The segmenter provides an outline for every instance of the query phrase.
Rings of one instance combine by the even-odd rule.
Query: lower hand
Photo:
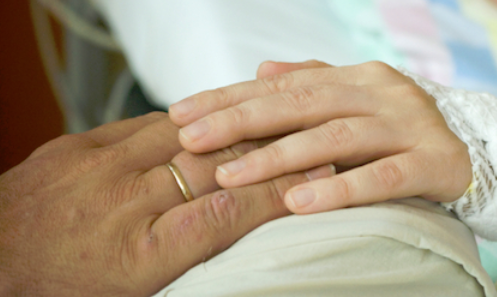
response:
[[[237,187],[270,179],[287,173],[304,170],[330,163],[352,169],[331,177],[313,181],[293,187],[285,194],[285,204],[294,213],[310,213],[416,195],[435,201],[453,201],[463,195],[471,180],[471,165],[466,145],[449,129],[433,98],[426,93],[409,78],[383,63],[374,62],[353,66],[335,67],[315,61],[295,64],[267,62],[260,67],[257,80],[238,84],[195,95],[170,107],[172,121],[181,126],[180,141],[185,149],[199,153],[211,151],[244,140],[283,134],[287,136],[263,148],[254,151],[233,162],[221,165],[216,174],[217,181],[225,188]]]
[[[283,192],[296,184],[309,181],[303,173],[295,174],[248,187],[218,191],[214,177],[215,167],[258,147],[259,142],[249,142],[236,145],[229,149],[199,156],[183,151],[177,139],[178,130],[163,113],[153,113],[145,116],[105,125],[85,133],[60,137],[39,148],[23,163],[0,176],[0,296],[148,296],[159,290],[196,264],[220,252],[242,236],[264,222],[289,213],[282,201]],[[197,199],[187,204],[166,165],[171,159],[182,172]],[[321,177],[330,173],[322,170]]]

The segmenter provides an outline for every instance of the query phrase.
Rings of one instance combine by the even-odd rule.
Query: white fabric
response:
[[[210,260],[194,267],[155,296],[217,296],[382,296],[438,296],[483,296],[492,297],[497,296],[494,285],[480,264],[472,232],[462,223],[437,204],[417,198],[410,198],[362,207],[351,208],[311,215],[295,215],[267,223],[245,236],[226,251]]]
[[[133,71],[147,93],[156,104],[165,107],[195,93],[235,83],[254,79],[258,65],[266,60],[293,61],[299,62],[310,59],[317,59],[334,64],[350,64],[358,61],[360,55],[349,41],[338,18],[331,17],[327,1],[317,0],[208,0],[186,0],[176,1],[154,0],[93,0],[105,16],[118,40],[121,44]]]
[[[497,171],[497,124],[497,98],[487,93],[478,93],[448,88],[401,69],[404,73],[412,78],[424,89],[437,100],[437,105],[444,116],[449,126],[469,147],[469,152],[473,166],[473,182],[464,196],[454,202],[443,204],[448,210],[452,210],[469,226],[480,236],[497,242]]]

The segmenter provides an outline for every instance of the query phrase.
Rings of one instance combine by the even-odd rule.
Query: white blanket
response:
[[[492,282],[480,264],[472,232],[463,224],[435,203],[416,198],[410,198],[401,200],[310,215],[295,215],[267,223],[244,237],[223,253],[193,268],[155,296],[321,296],[424,296],[462,296],[479,296],[496,297],[497,293]]]

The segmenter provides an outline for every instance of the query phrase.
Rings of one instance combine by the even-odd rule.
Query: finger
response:
[[[337,67],[322,67],[298,70],[279,74],[252,81],[244,82],[213,90],[200,93],[192,96],[170,106],[169,113],[173,122],[180,126],[184,126],[193,122],[215,111],[221,110],[248,100],[255,98],[283,92],[295,88],[329,83],[361,86],[378,84],[382,85],[404,83],[411,80],[400,73],[395,69],[385,63],[374,61],[357,65]]]
[[[228,188],[264,181],[285,174],[304,170],[324,164],[331,163],[348,166],[353,166],[406,150],[411,144],[411,140],[404,140],[404,136],[387,125],[381,120],[375,117],[356,117],[330,121],[318,127],[289,135],[267,146],[249,153],[234,161],[219,166],[215,176],[221,187]]]
[[[223,163],[231,161],[249,152],[265,145],[274,140],[270,139],[264,139],[266,140],[252,141],[240,143],[228,148],[207,154],[198,155],[183,151],[176,155],[171,161],[179,171],[182,176],[194,198],[197,198],[220,189],[218,184],[215,179],[215,175],[216,167]],[[143,213],[152,214],[163,213],[175,206],[185,203],[185,198],[181,192],[179,187],[170,170],[167,165],[161,165],[141,174],[135,172],[131,173],[133,184],[131,184],[135,192],[143,194],[142,202],[135,202],[143,206],[135,208],[143,209]],[[138,198],[131,198],[135,200]]]
[[[305,174],[300,173],[287,176],[268,182],[237,189],[221,190],[205,196],[190,203],[181,205],[171,210],[158,219],[152,226],[151,231],[156,239],[156,249],[159,253],[155,259],[163,263],[171,263],[167,265],[158,265],[163,269],[154,275],[156,282],[164,285],[183,273],[192,266],[217,254],[232,244],[241,237],[258,226],[268,221],[289,214],[282,201],[283,193],[292,186],[307,181]]]
[[[115,192],[123,198],[121,204],[126,209],[130,209],[134,214],[142,217],[145,213],[147,216],[154,215],[158,217],[170,209],[186,202],[184,197],[174,177],[169,169],[166,165],[161,165],[144,172],[140,171],[135,171],[128,173],[126,177],[122,179]]]
[[[298,63],[291,63],[279,62],[267,61],[262,63],[259,67],[257,71],[257,79],[259,79],[267,77],[285,73],[298,70],[314,68],[319,68],[334,67],[326,63],[315,60],[309,60],[304,62]]]
[[[332,67],[308,69],[299,70],[267,77],[257,80],[239,83],[214,90],[203,92],[192,96],[170,106],[169,113],[172,121],[180,126],[184,126],[193,122],[215,111],[221,110],[251,99],[284,92],[294,88],[331,83],[339,84],[356,85],[361,80],[364,75],[359,67],[349,66],[342,67]]]
[[[177,154],[183,150],[177,138],[179,128],[175,125],[166,117],[150,124],[144,127],[129,137],[113,145],[106,147],[108,154],[101,154],[105,158],[111,159],[117,161],[117,165],[121,167],[121,170],[134,171],[145,171],[158,166],[166,164]]]
[[[182,145],[186,150],[198,153],[206,152],[230,145],[245,139],[253,139],[286,133],[298,130],[307,129],[336,118],[375,115],[380,109],[382,102],[371,95],[368,89],[341,85],[321,85],[317,86],[295,88],[285,92],[251,100],[240,104],[214,113],[196,122],[181,129],[179,138]]]
[[[163,112],[153,112],[142,116],[109,123],[103,125],[84,133],[86,135],[102,146],[107,146],[121,141],[129,137],[138,131],[151,124],[168,117],[167,113]]]
[[[29,158],[33,158],[49,152],[54,153],[59,153],[64,150],[83,150],[100,147],[108,146],[118,142],[130,136],[144,127],[168,116],[166,113],[154,112],[143,116],[110,123],[100,126],[84,133],[64,135],[48,142],[34,151]]]
[[[433,165],[436,161],[426,154],[415,152],[410,152],[382,159],[337,175],[330,178],[320,179],[294,187],[285,194],[285,203],[292,212],[301,214],[321,212],[345,207],[361,205],[417,195],[430,195],[437,182],[437,169]]]
[[[220,187],[215,179],[216,168],[221,164],[235,160],[252,151],[265,146],[270,143],[274,142],[277,138],[268,138],[259,140],[241,142],[229,147],[207,154],[193,154],[187,151],[184,151],[175,156],[172,161],[176,166],[181,168],[182,174],[190,188],[193,196],[197,198],[220,189]]]
[[[91,139],[80,134],[66,134],[58,137],[44,144],[33,151],[29,156],[27,160],[36,158],[42,155],[49,154],[55,155],[59,155],[65,151],[78,151],[78,152],[101,146],[92,139]]]
[[[172,161],[177,167],[181,169],[182,174],[194,197],[197,198],[220,189],[218,184],[215,179],[215,175],[216,169],[219,165],[236,159],[248,152],[259,148],[262,143],[260,145],[258,141],[251,141],[237,144],[231,147],[205,154],[194,154],[184,151],[175,156]]]

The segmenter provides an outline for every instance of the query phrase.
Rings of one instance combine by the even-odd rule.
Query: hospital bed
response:
[[[135,81],[128,68],[120,47],[111,34],[100,16],[89,1],[75,0],[62,1],[58,0],[30,0],[30,7],[37,40],[46,72],[56,98],[65,118],[65,129],[67,133],[77,133],[85,131],[105,123],[121,119],[125,111],[125,103],[133,89],[137,88]],[[54,26],[53,18],[59,23]]]

